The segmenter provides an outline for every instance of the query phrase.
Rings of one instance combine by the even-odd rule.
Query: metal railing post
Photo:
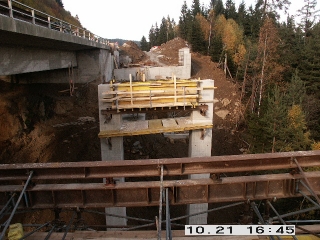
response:
[[[63,29],[62,25],[62,21],[59,21],[60,27],[60,32],[64,31],[63,30],[62,27]]]
[[[49,15],[48,18],[48,28],[51,29],[51,20]]]
[[[9,15],[12,19],[13,17],[13,12],[12,5],[12,1],[10,0],[8,0]]]
[[[32,20],[32,24],[35,24],[35,13],[34,9],[31,10]]]

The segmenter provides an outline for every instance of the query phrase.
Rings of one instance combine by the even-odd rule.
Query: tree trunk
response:
[[[263,61],[261,73],[260,84],[259,98],[258,109],[258,117],[260,113],[261,102],[262,100],[263,87],[264,81],[264,72],[266,61],[266,56],[267,44],[267,40],[268,36],[266,32],[265,42],[264,40],[264,46]]]

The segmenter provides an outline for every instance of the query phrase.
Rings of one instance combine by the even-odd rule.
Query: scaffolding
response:
[[[242,205],[251,208],[255,215],[251,216],[253,224],[290,224],[286,218],[312,211],[319,211],[320,207],[318,196],[320,192],[320,173],[310,166],[319,167],[320,151],[311,151],[309,152],[300,152],[214,157],[175,159],[147,160],[141,161],[137,160],[108,162],[26,164],[0,165],[0,201],[1,239],[3,239],[14,215],[29,211],[36,211],[40,209],[52,209],[55,213],[55,217],[52,221],[30,225],[23,225],[35,228],[30,232],[25,234],[23,240],[40,231],[44,231],[44,239],[48,239],[56,232],[61,232],[61,240],[80,231],[92,231],[109,227],[119,228],[123,231],[129,231],[154,228],[157,233],[155,237],[159,239],[163,238],[162,230],[165,230],[166,239],[172,239],[173,233],[172,228],[182,230],[184,226],[176,221],[205,213],[217,212],[224,209]],[[115,206],[148,206],[153,205],[159,207],[159,215],[154,219],[148,219],[114,215],[96,210],[97,207],[107,206],[111,203]],[[135,166],[149,176],[156,176],[160,177],[159,181],[112,183],[96,183],[101,186],[97,189],[94,183],[74,183],[84,179],[98,179],[107,176],[128,176],[132,177],[135,172]],[[83,218],[83,213],[97,214],[135,220],[145,223],[135,226],[89,226]],[[182,204],[198,203],[207,202],[226,203],[222,206],[210,209],[206,211],[172,218],[170,214],[170,206]],[[273,204],[278,198],[293,198],[302,197],[314,206],[284,214],[280,214]],[[213,172],[210,179],[188,180],[167,180],[163,176],[174,176],[200,172],[205,169],[209,172]],[[105,205],[89,204],[83,200],[99,199],[102,193],[111,190],[114,194],[109,196],[114,199],[120,199],[124,197],[123,192],[129,196],[131,201],[106,201],[107,197],[101,198]],[[299,226],[305,222],[300,222],[296,224],[297,232],[311,234],[320,237],[318,231],[309,226]],[[55,184],[55,189],[49,184],[40,184],[45,181],[51,181],[57,178],[69,180],[69,183]],[[227,175],[234,172],[238,168],[237,174],[258,171],[257,175],[232,177]],[[272,174],[265,172],[261,175],[262,168],[287,171],[287,173]],[[62,211],[70,211],[70,219],[66,222],[59,219]],[[85,192],[86,185],[95,190],[80,196],[78,191]],[[149,196],[149,201],[144,201],[136,197],[140,195]],[[147,187],[147,192],[143,194],[136,189]],[[265,210],[268,206],[273,212],[266,214]],[[132,172],[123,170],[132,165]],[[126,189],[118,196],[117,189]],[[207,196],[202,196],[204,189],[207,189]],[[24,182],[23,186],[16,183],[19,180]],[[185,187],[181,189],[175,185],[179,184]],[[215,194],[215,199],[208,197]],[[303,171],[306,167],[310,171]],[[128,188],[121,188],[126,184]],[[265,209],[261,211],[261,204]],[[161,207],[165,205],[165,212]],[[78,173],[80,168],[83,174]],[[56,201],[50,204],[51,199]],[[313,223],[318,223],[316,218]],[[270,166],[270,160],[274,163]],[[179,164],[179,170],[175,167]],[[240,184],[245,187],[239,188]],[[74,171],[69,171],[72,167]],[[161,219],[165,215],[165,220]],[[255,165],[251,165],[254,161]]]

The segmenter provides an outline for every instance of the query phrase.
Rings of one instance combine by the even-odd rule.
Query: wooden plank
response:
[[[138,131],[142,129],[148,129],[148,121],[128,121],[130,122],[126,122],[121,125],[120,131]]]
[[[212,128],[213,124],[208,121],[201,121],[194,123],[190,120],[189,123],[191,124],[187,124],[188,120],[184,120],[186,125],[178,125],[176,121],[178,118],[174,119],[161,119],[145,121],[127,122],[123,124],[120,130],[111,130],[101,131],[98,135],[99,138],[113,137],[124,136],[143,135],[150,134],[155,134],[169,132],[179,132],[191,130],[203,129]]]
[[[184,118],[176,118],[176,120],[179,126],[183,127],[187,126],[191,124],[193,124],[191,119],[186,117]]]
[[[118,100],[116,99],[123,101],[130,101],[131,103],[131,100],[136,101],[148,101],[150,100],[150,96],[144,97],[135,97],[131,98],[131,96],[129,97],[124,97],[126,96],[120,97],[119,96],[117,97],[108,99],[106,98],[100,100],[103,102],[110,102],[110,100]],[[168,99],[173,99],[176,97],[172,96],[152,96],[151,94],[151,100]],[[183,96],[176,96],[177,99],[185,98],[187,102],[189,98],[193,100],[199,97],[199,95],[187,95]]]
[[[175,119],[163,119],[162,121],[162,125],[167,128],[170,127],[177,127],[178,125]]]
[[[158,129],[163,127],[162,122],[162,120],[160,119],[153,119],[155,120],[150,120],[148,121],[149,129]]]

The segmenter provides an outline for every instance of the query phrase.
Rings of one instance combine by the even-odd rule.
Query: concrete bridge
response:
[[[9,0],[6,2],[0,1],[0,75],[5,76],[10,76],[18,81],[38,82],[51,83],[67,83],[70,79],[69,73],[73,72],[72,77],[74,82],[83,83],[98,79],[103,82],[107,79],[111,79],[112,73],[113,61],[108,41],[85,30],[43,13],[13,0]],[[69,70],[73,67],[73,71]]]

